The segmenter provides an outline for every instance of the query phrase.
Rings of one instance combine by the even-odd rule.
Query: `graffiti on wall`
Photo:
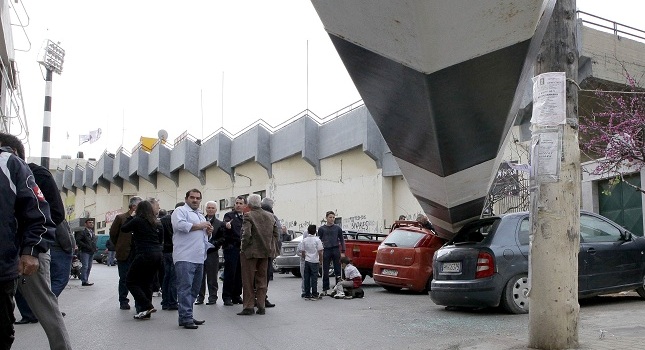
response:
[[[114,210],[106,212],[105,217],[105,223],[107,224],[113,222],[116,216],[120,214],[122,210],[121,209],[117,209],[115,210]]]
[[[379,226],[376,220],[372,220],[367,217],[367,215],[354,215],[356,216],[346,217],[342,218],[342,226],[343,230],[365,232],[379,232]]]

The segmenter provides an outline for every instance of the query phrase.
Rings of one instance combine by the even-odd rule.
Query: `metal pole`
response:
[[[45,94],[44,113],[43,124],[42,141],[41,162],[41,166],[42,166],[49,170],[50,151],[51,131],[51,106],[52,98],[51,100],[52,90],[52,81],[53,73],[52,69],[46,68],[46,85]]]

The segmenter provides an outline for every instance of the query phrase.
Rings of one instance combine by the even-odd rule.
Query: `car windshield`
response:
[[[397,229],[393,230],[381,244],[395,247],[413,247],[426,235],[423,233]]]
[[[452,245],[453,244],[480,243],[486,239],[490,233],[494,231],[501,220],[500,218],[488,218],[490,219],[478,220],[468,224],[463,227],[451,241]]]

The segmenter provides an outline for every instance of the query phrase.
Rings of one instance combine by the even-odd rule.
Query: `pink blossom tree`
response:
[[[610,183],[614,185],[623,180],[623,174],[640,171],[645,166],[644,147],[645,117],[645,96],[643,91],[632,77],[626,73],[627,84],[628,88],[624,91],[596,91],[596,96],[601,102],[601,110],[592,112],[589,116],[580,116],[580,131],[581,135],[580,144],[581,151],[588,157],[596,160],[595,168],[585,170],[594,175],[603,175],[614,178]],[[644,189],[626,182],[624,183],[645,194]]]

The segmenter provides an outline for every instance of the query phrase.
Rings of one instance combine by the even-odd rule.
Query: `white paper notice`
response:
[[[556,182],[559,176],[559,171],[561,147],[560,148],[561,143],[560,134],[556,131],[554,132],[544,132],[539,134],[538,153],[538,175],[542,182]]]
[[[566,89],[565,85],[566,77],[566,72],[550,72],[541,74],[533,78],[533,107],[531,123],[543,126],[552,126],[566,124]]]

